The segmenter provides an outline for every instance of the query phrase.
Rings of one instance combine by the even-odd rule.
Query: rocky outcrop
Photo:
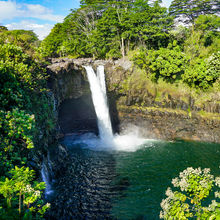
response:
[[[54,113],[57,119],[57,125],[58,137],[62,134],[66,134],[76,132],[80,132],[91,131],[97,133],[96,115],[94,109],[91,98],[91,95],[85,69],[82,67],[85,65],[92,65],[95,67],[99,65],[106,65],[108,62],[108,65],[113,66],[112,61],[105,61],[99,60],[95,61],[91,59],[51,59],[51,65],[47,65],[47,71],[49,75],[48,84],[50,91],[54,104]]]
[[[193,115],[190,115],[185,112],[180,110],[176,111],[168,109],[148,108],[133,106],[120,106],[119,109],[119,117],[121,125],[121,131],[126,130],[129,125],[132,124],[138,127],[140,132],[142,136],[150,138],[155,138],[159,139],[172,140],[178,139],[200,141],[213,142],[220,143],[220,117],[213,118],[203,117],[198,114],[194,113]]]
[[[176,85],[165,85],[169,87],[167,89],[159,84],[154,84],[147,78],[146,74],[134,68],[131,62],[126,60],[108,61],[85,59],[53,59],[48,67],[48,71],[50,75],[48,82],[49,87],[54,95],[54,99],[56,104],[55,109],[59,118],[58,122],[59,132],[65,134],[75,132],[81,132],[90,131],[97,132],[96,117],[92,101],[87,77],[83,65],[91,65],[95,68],[99,65],[105,65],[106,78],[108,90],[108,96],[112,120],[116,130],[123,130],[130,124],[134,124],[140,127],[142,135],[149,138],[172,139],[180,138],[181,139],[205,141],[216,142],[220,143],[220,95],[216,93],[208,94],[207,98],[200,94],[193,94],[185,89],[177,88]]]

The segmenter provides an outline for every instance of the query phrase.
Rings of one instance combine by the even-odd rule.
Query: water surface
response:
[[[59,165],[55,174],[55,183],[53,184],[54,194],[51,198],[51,203],[50,219],[153,219],[159,219],[160,205],[161,200],[165,197],[164,193],[171,184],[172,178],[178,176],[179,172],[189,167],[211,168],[212,175],[220,176],[220,144],[189,142],[182,141],[176,142],[148,141],[137,150],[133,152],[117,151],[116,150],[104,151],[86,147],[86,144],[76,143],[72,140],[76,138],[69,137],[62,142],[68,149],[63,161],[60,158]]]

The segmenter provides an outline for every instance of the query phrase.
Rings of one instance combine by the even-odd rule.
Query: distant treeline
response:
[[[213,37],[219,36],[217,32],[219,25],[219,19],[216,15],[205,17],[201,17],[197,20],[200,15],[207,15],[216,14],[220,7],[218,0],[182,0],[174,0],[169,9],[162,7],[160,1],[134,0],[83,0],[79,9],[73,10],[65,19],[63,23],[56,24],[47,38],[43,41],[41,46],[42,52],[45,57],[57,57],[61,56],[84,57],[107,58],[119,58],[127,55],[129,51],[139,48],[154,49],[158,49],[162,47],[166,47],[175,40],[178,40],[178,45],[182,46],[185,42],[186,38],[191,35],[192,28],[195,24],[197,30],[203,31],[205,35],[204,46],[210,46],[213,42]],[[183,28],[173,33],[176,28],[176,24],[180,24],[180,22],[188,24],[189,28]]]

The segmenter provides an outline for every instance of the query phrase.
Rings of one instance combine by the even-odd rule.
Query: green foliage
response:
[[[199,15],[208,14],[216,14],[220,10],[220,6],[218,1],[216,0],[173,0],[169,8],[169,13],[179,20],[180,21],[187,23],[194,23],[194,21]]]
[[[155,80],[159,80],[157,79],[162,78],[165,80],[170,82],[174,82],[175,80],[179,80],[181,79],[181,75],[183,74],[188,62],[188,59],[183,52],[182,53],[177,46],[172,49],[168,48],[161,48],[158,50],[152,50],[148,52],[148,57],[147,55],[146,59],[148,65],[151,73],[151,77]]]
[[[172,47],[172,45],[169,45],[168,48],[161,48],[158,50],[150,50],[145,52],[147,53],[145,56],[144,52],[140,52],[139,54],[135,54],[133,58],[134,62],[138,65],[143,68],[146,68],[150,74],[150,78],[156,81],[160,78],[162,78],[167,81],[169,82],[173,82],[177,80],[180,80],[183,73],[188,63],[188,57],[182,52],[181,51],[178,46]]]
[[[189,35],[190,29],[184,26],[180,25],[179,26],[169,32],[171,36],[172,41],[177,41],[177,45],[183,50],[183,47],[184,43]]]
[[[0,25],[0,44],[4,44],[9,43],[14,44],[20,47],[27,53],[32,56],[35,52],[35,48],[39,45],[39,41],[36,35],[33,31],[21,30],[6,30],[8,29]]]
[[[41,47],[43,53],[45,57],[51,56],[56,57],[60,56],[83,57],[112,58],[118,58],[123,57],[127,54],[129,50],[134,48],[140,45],[144,46],[148,45],[149,48],[157,48],[164,45],[167,45],[169,36],[168,31],[172,24],[172,18],[168,16],[166,8],[160,6],[159,2],[157,1],[153,4],[149,4],[147,0],[125,1],[118,1],[113,0],[109,1],[81,1],[81,8],[74,10],[67,16],[62,24],[57,24],[52,30],[49,36],[42,42]]]
[[[0,164],[0,174],[4,180],[0,184],[0,192],[6,200],[6,205],[3,199],[0,204],[0,213],[1,219],[31,219],[32,215],[36,218],[41,218],[47,209],[48,205],[43,206],[42,200],[40,200],[41,194],[41,190],[45,187],[43,183],[32,182],[34,176],[33,171],[29,171],[29,168],[19,168],[11,169],[16,165],[21,165],[26,164],[31,155],[31,150],[37,142],[39,148],[41,144],[38,137],[40,132],[47,138],[53,126],[51,122],[52,118],[51,108],[48,106],[49,100],[44,88],[46,76],[43,69],[31,57],[24,53],[21,48],[12,44],[4,44],[0,46],[0,81],[1,85],[0,90],[0,152],[1,159]],[[12,179],[7,178],[12,174]]]
[[[203,204],[203,200],[207,198],[210,194],[214,187],[214,183],[220,189],[220,177],[213,178],[215,177],[210,174],[210,169],[201,170],[201,168],[194,169],[190,167],[180,173],[179,177],[172,180],[172,183],[174,187],[180,188],[181,192],[177,191],[173,191],[169,187],[166,192],[167,199],[162,200],[161,204],[162,210],[160,213],[160,218],[165,219],[178,219],[182,220],[193,219],[216,219],[216,220],[220,218],[220,204],[217,200],[212,200],[211,204],[206,208]],[[218,201],[220,198],[220,191],[215,191],[215,196]]]
[[[34,61],[27,55],[23,53],[22,49],[14,45],[10,44],[0,45],[0,81],[1,85],[0,90],[0,108],[6,115],[7,111],[12,111],[12,115],[14,111],[24,114],[17,117],[20,118],[24,118],[24,115],[28,114],[31,115],[35,115],[36,122],[36,127],[44,126],[49,133],[52,128],[51,121],[53,117],[51,108],[48,104],[50,101],[45,89],[46,83],[46,77],[45,70],[42,69],[39,64]],[[35,130],[32,130],[33,136],[35,136],[39,129]],[[5,129],[7,124],[8,123],[4,123],[2,129]],[[2,134],[6,134],[9,132],[7,130],[3,132],[2,130]],[[2,112],[2,120],[7,120],[3,118],[5,118]],[[25,112],[20,111],[22,108]]]
[[[2,76],[0,80],[1,80],[2,86],[5,81],[14,79],[14,81],[18,81],[14,84],[18,84],[18,82],[23,86],[27,87],[32,90],[36,90],[40,91],[43,86],[45,86],[45,81],[46,77],[45,70],[41,68],[39,64],[33,60],[30,56],[25,53],[24,52],[21,47],[19,47],[13,44],[7,43],[9,44],[6,44],[0,45],[0,61],[1,73],[0,71],[1,76]]]
[[[33,139],[34,121],[34,115],[25,114],[25,112],[17,109],[12,109],[14,110],[6,112],[1,110],[0,111],[0,149],[1,149],[0,153],[1,157],[0,170],[0,174],[4,174],[13,167],[13,164],[22,164],[26,162],[27,153],[27,149],[30,149],[34,147]]]
[[[137,65],[139,68],[144,69],[146,70],[148,67],[146,60],[147,52],[147,50],[146,50],[141,49],[134,51],[132,55],[132,58],[131,58],[135,65]]]
[[[197,59],[195,63],[187,68],[183,77],[183,80],[192,87],[200,88],[204,90],[208,89],[211,86],[216,82],[216,80],[220,78],[220,52],[217,53],[212,55],[207,59],[203,60],[204,59]]]
[[[211,54],[219,51],[220,35],[218,31],[217,31],[220,26],[220,21],[218,17],[213,15],[201,15],[195,21],[195,25],[190,28],[190,33],[187,39],[185,40],[184,45],[184,49],[185,53],[193,59],[199,57],[203,59],[211,55]]]
[[[215,15],[200,15],[195,21],[195,25],[191,27],[187,28],[180,27],[170,32],[172,41],[167,48],[161,48],[158,50],[150,50],[142,49],[136,50],[132,58],[135,64],[141,68],[146,70],[150,78],[156,81],[160,78],[172,83],[180,81],[180,80],[192,87],[198,89],[206,90],[213,86],[213,84],[220,79],[219,54],[220,37],[218,29],[220,28],[219,17]]]
[[[7,206],[0,195],[0,213],[1,219],[21,219],[21,215],[23,219],[31,219],[31,213],[40,211],[38,216],[42,216],[46,208],[39,203],[40,195],[38,190],[43,189],[43,183],[32,183],[33,172],[28,170],[28,168],[18,168],[12,169],[16,166],[24,166],[31,158],[35,151],[34,145],[37,151],[42,150],[53,128],[53,121],[52,104],[50,107],[50,100],[46,88],[46,77],[45,70],[31,57],[24,52],[22,48],[10,43],[5,44],[0,44],[0,81],[1,85],[0,90],[0,155],[1,159],[0,164],[0,178],[5,180],[1,182],[1,188],[0,192],[6,200]],[[24,191],[29,184],[31,187],[29,192]],[[20,215],[18,215],[17,210],[18,205]],[[19,200],[16,196],[19,191]],[[13,176],[10,180],[9,178],[12,173]]]
[[[47,37],[41,44],[41,50],[42,54],[41,55],[45,57],[50,56],[56,57],[58,55],[58,51],[61,44],[62,44],[63,38],[62,24],[58,23],[54,26],[54,27],[51,32]]]
[[[7,28],[7,27],[0,25],[0,32],[5,31],[9,30]]]
[[[203,32],[208,31],[217,31],[220,26],[220,17],[216,15],[200,15],[195,21],[195,29],[198,30],[202,30]]]
[[[0,211],[1,219],[25,219],[32,219],[33,217],[36,219],[42,217],[50,205],[49,204],[43,205],[43,201],[41,199],[42,190],[45,189],[45,182],[40,182],[34,181],[35,175],[34,171],[24,167],[19,168],[16,165],[14,170],[13,168],[10,172],[12,176],[10,179],[5,177],[5,180],[0,182],[0,194],[2,194],[6,201],[5,205],[4,202],[2,207],[0,207]]]

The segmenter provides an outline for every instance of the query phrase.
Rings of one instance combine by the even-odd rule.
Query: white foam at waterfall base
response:
[[[150,146],[149,143],[150,143],[148,139],[142,138],[139,134],[139,128],[136,126],[132,125],[128,125],[128,128],[122,133],[124,134],[116,134],[113,139],[115,149],[121,151],[135,151],[143,147],[143,144],[146,148],[146,146]]]
[[[138,128],[136,126],[136,129],[131,132],[131,131],[126,132],[126,130],[123,135],[116,134],[110,138],[102,139],[97,136],[93,133],[88,133],[80,135],[74,136],[67,136],[64,141],[65,145],[73,147],[78,146],[82,148],[88,149],[96,151],[119,151],[134,152],[142,148],[150,147],[154,146],[154,142],[157,140],[151,139],[146,139],[139,136],[138,132]]]
[[[121,135],[117,134],[113,135],[108,106],[105,81],[104,66],[98,66],[97,71],[97,76],[91,66],[85,66],[90,86],[91,93],[94,106],[97,117],[98,126],[99,132],[99,137],[91,133],[84,134],[79,136],[74,136],[71,141],[73,145],[81,144],[81,147],[88,148],[94,150],[108,150],[131,151],[135,151],[141,148],[145,144],[144,146],[152,146],[152,140],[148,140],[140,137],[138,127],[132,126],[131,125],[127,128],[130,129],[126,131]]]

